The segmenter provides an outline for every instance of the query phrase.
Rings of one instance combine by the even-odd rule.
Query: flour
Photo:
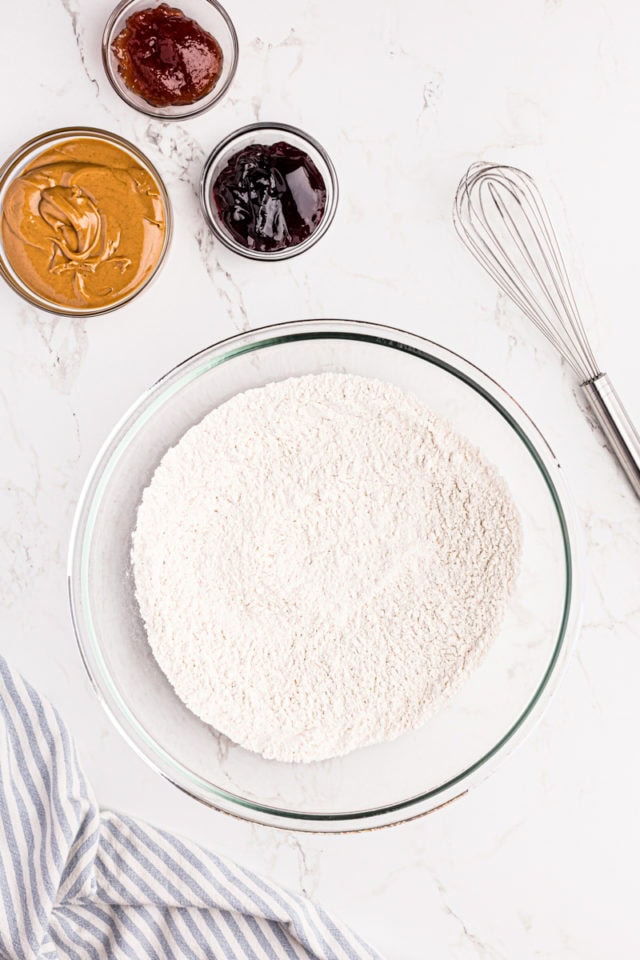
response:
[[[354,376],[324,374],[283,381],[242,393],[211,412],[164,456],[141,500],[133,541],[132,558],[138,602],[154,656],[179,696],[194,713],[239,744],[266,757],[286,761],[313,761],[340,755],[367,744],[388,740],[420,725],[478,663],[499,628],[519,560],[520,519],[503,481],[475,448],[398,387]]]

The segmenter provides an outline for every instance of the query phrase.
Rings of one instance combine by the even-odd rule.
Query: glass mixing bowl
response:
[[[289,829],[332,832],[372,828],[414,818],[458,796],[489,772],[498,758],[522,738],[549,699],[578,623],[580,558],[576,526],[556,458],[529,418],[509,395],[484,373],[447,349],[406,332],[360,322],[325,320],[285,324],[244,333],[208,348],[176,367],[141,397],[117,425],[98,456],[82,492],[71,539],[69,573],[71,610],[82,656],[96,691],[114,722],[133,747],[161,774],[198,800],[242,818]],[[194,716],[179,700],[152,656],[136,603],[130,563],[130,546],[139,500],[163,454],[212,409],[239,392],[284,378],[330,371],[386,380],[415,395],[480,449],[505,478],[522,518],[523,548],[520,572],[500,633],[480,667],[466,681],[455,695],[421,727],[391,742],[367,747],[333,760],[302,765],[269,761],[236,745]]]

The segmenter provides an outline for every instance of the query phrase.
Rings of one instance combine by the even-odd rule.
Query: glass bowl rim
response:
[[[57,128],[39,134],[25,142],[8,156],[0,167],[0,194],[12,177],[33,151],[61,141],[72,138],[81,138],[106,140],[134,155],[154,178],[159,186],[162,200],[165,210],[165,234],[162,249],[152,272],[141,285],[120,301],[103,307],[72,310],[38,297],[27,285],[17,280],[5,265],[4,246],[0,235],[0,275],[15,293],[31,305],[53,315],[82,318],[107,314],[128,304],[155,280],[165,260],[170,247],[173,234],[173,213],[170,199],[164,180],[156,167],[141,149],[121,135],[102,128],[86,126],[70,126]]]
[[[68,551],[68,590],[72,620],[80,654],[98,699],[125,740],[160,775],[187,794],[217,810],[253,822],[294,831],[340,833],[363,831],[413,820],[447,804],[487,777],[499,761],[526,737],[541,716],[557,686],[581,620],[584,547],[576,515],[555,454],[540,430],[513,397],[485,372],[455,352],[429,339],[394,327],[362,321],[325,319],[296,321],[262,327],[240,333],[208,346],[176,365],[139,396],[114,426],[95,458],[83,485],[74,518]],[[87,552],[97,505],[123,447],[141,429],[148,418],[187,383],[236,356],[283,343],[328,338],[361,341],[405,351],[452,374],[473,389],[501,415],[523,443],[539,469],[554,505],[562,534],[566,577],[563,617],[551,657],[535,692],[516,720],[491,749],[445,783],[413,797],[378,807],[338,813],[311,813],[285,810],[241,797],[212,784],[168,754],[129,711],[107,671],[90,617],[88,626],[92,636],[87,636]]]
[[[314,246],[324,235],[335,218],[339,197],[339,183],[335,167],[325,147],[311,135],[297,126],[283,122],[258,121],[243,126],[231,132],[216,145],[206,159],[200,179],[199,192],[201,208],[206,222],[215,237],[229,249],[238,254],[256,261],[282,261],[299,255]],[[221,154],[236,141],[256,132],[269,130],[297,136],[310,146],[321,158],[329,173],[329,182],[327,186],[327,203],[320,223],[316,230],[303,242],[284,249],[275,251],[257,251],[245,247],[228,234],[221,226],[211,199],[211,191],[214,167]]]
[[[240,47],[236,28],[226,8],[217,0],[204,0],[220,14],[228,30],[232,48],[232,59],[228,76],[222,84],[216,85],[210,93],[192,104],[184,105],[184,111],[168,114],[163,112],[167,108],[155,107],[149,103],[144,106],[133,101],[125,84],[120,82],[114,73],[110,59],[110,50],[115,24],[122,14],[129,8],[140,2],[140,0],[121,0],[108,17],[103,31],[101,47],[103,67],[108,80],[115,92],[128,106],[149,117],[169,122],[185,120],[204,114],[225,96],[236,74],[239,58]],[[157,0],[149,0],[150,5],[157,4]],[[209,100],[210,94],[214,94]]]

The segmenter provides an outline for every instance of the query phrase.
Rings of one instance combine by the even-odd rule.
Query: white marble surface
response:
[[[183,833],[326,903],[393,959],[595,958],[640,956],[636,862],[640,852],[640,773],[637,755],[640,661],[640,507],[579,405],[571,375],[539,335],[502,298],[459,243],[449,222],[452,197],[460,175],[474,158],[515,162],[536,175],[552,209],[594,345],[636,420],[640,422],[637,296],[638,148],[640,7],[629,0],[436,0],[430,3],[370,0],[283,0],[268,4],[228,2],[242,42],[237,81],[223,104],[197,120],[165,125],[132,112],[113,94],[100,65],[100,38],[111,0],[25,0],[3,13],[0,88],[4,91],[0,154],[7,155],[29,137],[56,126],[85,123],[118,131],[145,149],[166,179],[176,213],[175,241],[158,282],[126,309],[84,323],[37,313],[1,284],[0,416],[2,493],[0,499],[0,621],[3,653],[60,707],[70,724],[100,801]],[[371,834],[342,837],[294,835],[239,822],[201,807],[156,776],[118,736],[92,694],[75,646],[67,605],[65,560],[71,519],[85,473],[109,428],[134,398],[161,373],[202,346],[247,327],[318,315],[392,322],[443,342],[483,367],[515,395],[538,423],[566,467],[586,534],[588,573],[584,624],[578,645],[552,705],[529,739],[472,793],[421,821]],[[204,156],[222,135],[257,117],[301,124],[326,144],[338,169],[343,196],[335,223],[315,250],[282,265],[247,262],[213,245],[200,216],[195,188]]]

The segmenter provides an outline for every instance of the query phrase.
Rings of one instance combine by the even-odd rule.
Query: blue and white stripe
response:
[[[296,896],[231,862],[145,824],[108,812],[100,812],[78,761],[75,746],[57,712],[0,659],[0,956],[9,960],[215,960],[378,960],[380,956],[350,931],[305,898]]]

